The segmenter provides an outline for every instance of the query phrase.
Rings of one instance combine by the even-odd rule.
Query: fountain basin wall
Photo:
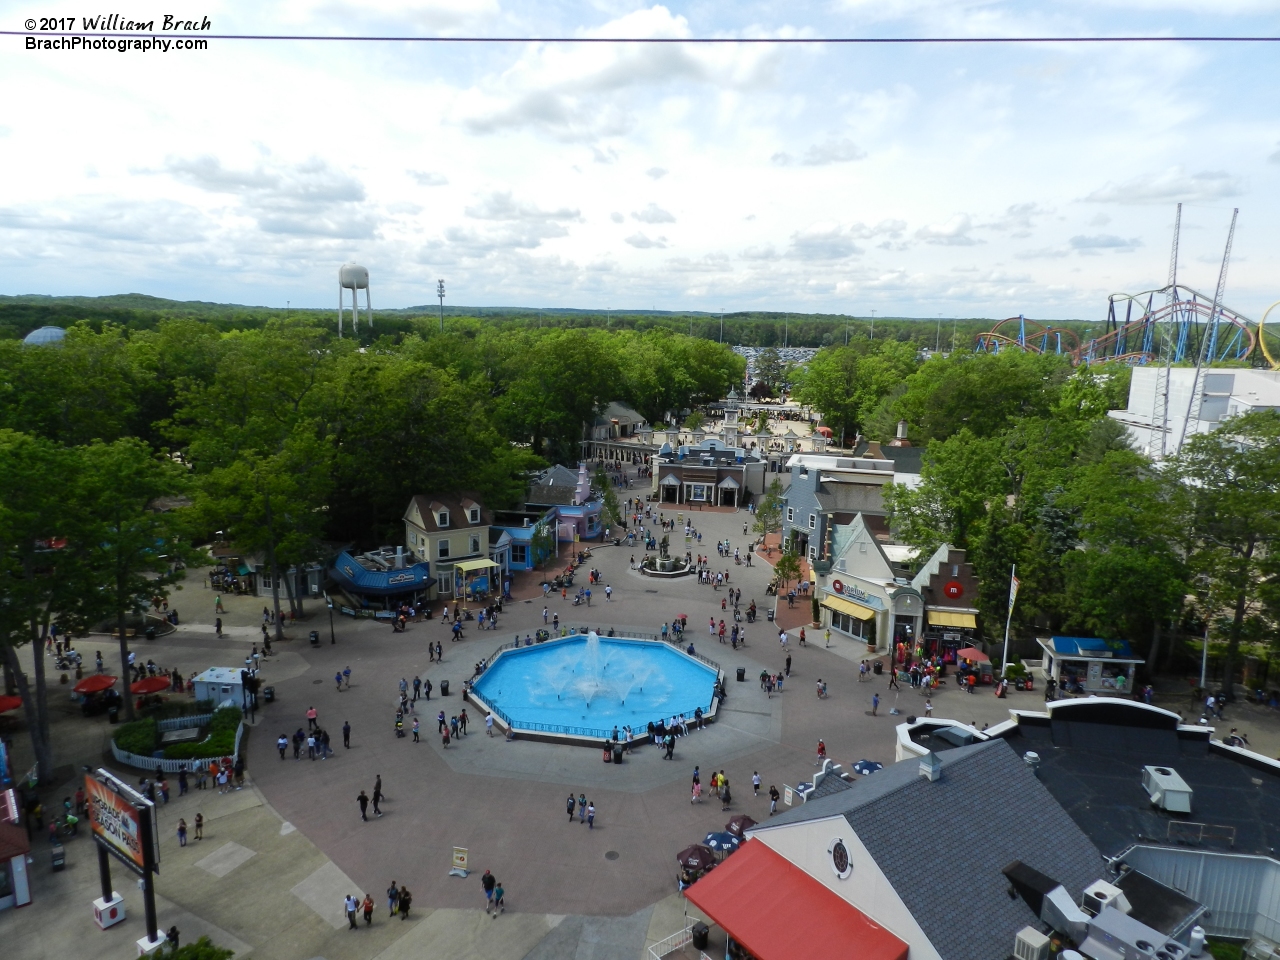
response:
[[[692,726],[693,713],[700,706],[705,715],[712,715],[713,691],[720,671],[668,644],[658,641],[576,635],[528,647],[515,647],[501,651],[481,676],[475,680],[468,695],[482,709],[492,711],[500,724],[514,729],[519,738],[585,743],[595,746],[629,724],[637,741],[647,737],[647,724],[683,713]]]

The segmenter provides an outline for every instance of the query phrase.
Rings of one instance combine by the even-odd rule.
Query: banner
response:
[[[1011,614],[1014,607],[1020,583],[1017,577],[1011,574],[1011,580],[1008,607]]]
[[[91,774],[85,776],[85,788],[89,820],[93,837],[137,873],[144,873],[146,865],[141,819],[144,815],[131,800],[120,794]]]

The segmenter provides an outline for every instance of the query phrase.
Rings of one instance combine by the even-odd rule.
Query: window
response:
[[[470,553],[475,554],[479,553],[481,548],[480,545],[480,539],[477,535],[470,538]]]
[[[816,514],[811,513],[809,517],[809,529],[813,530],[816,529]]]
[[[808,551],[808,557],[811,562],[817,559],[817,545],[810,545]]]
[[[788,506],[787,511],[787,522],[790,523],[794,521],[794,508]]]
[[[446,538],[438,540],[438,557],[441,559],[447,559],[450,555],[450,541]]]
[[[525,544],[513,544],[511,548],[511,560],[513,564],[527,564],[528,560],[528,546]]]
[[[273,583],[270,575],[265,573],[260,576],[260,585],[262,589],[269,590],[273,589]]]
[[[470,510],[469,515],[470,523],[476,524],[480,522],[480,512],[478,508],[472,507]]]
[[[442,528],[448,527],[449,523],[449,512],[446,510],[441,510],[437,516],[437,524]]]

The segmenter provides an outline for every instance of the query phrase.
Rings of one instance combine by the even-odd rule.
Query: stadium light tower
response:
[[[445,283],[443,279],[439,279],[437,283],[437,293],[440,303],[439,313],[440,321],[440,332],[444,333],[443,310],[443,300],[445,296]]]

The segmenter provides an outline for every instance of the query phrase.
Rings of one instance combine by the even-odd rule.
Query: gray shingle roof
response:
[[[1023,901],[1009,899],[1002,868],[1018,859],[1063,884],[1075,900],[1088,884],[1102,876],[1104,865],[1100,852],[1006,742],[995,740],[940,752],[942,776],[933,783],[920,776],[918,759],[899,762],[852,785],[851,789],[811,801],[774,818],[757,830],[771,831],[790,824],[839,815],[845,817],[943,960],[1001,960],[1011,953],[1016,931],[1037,921]]]

